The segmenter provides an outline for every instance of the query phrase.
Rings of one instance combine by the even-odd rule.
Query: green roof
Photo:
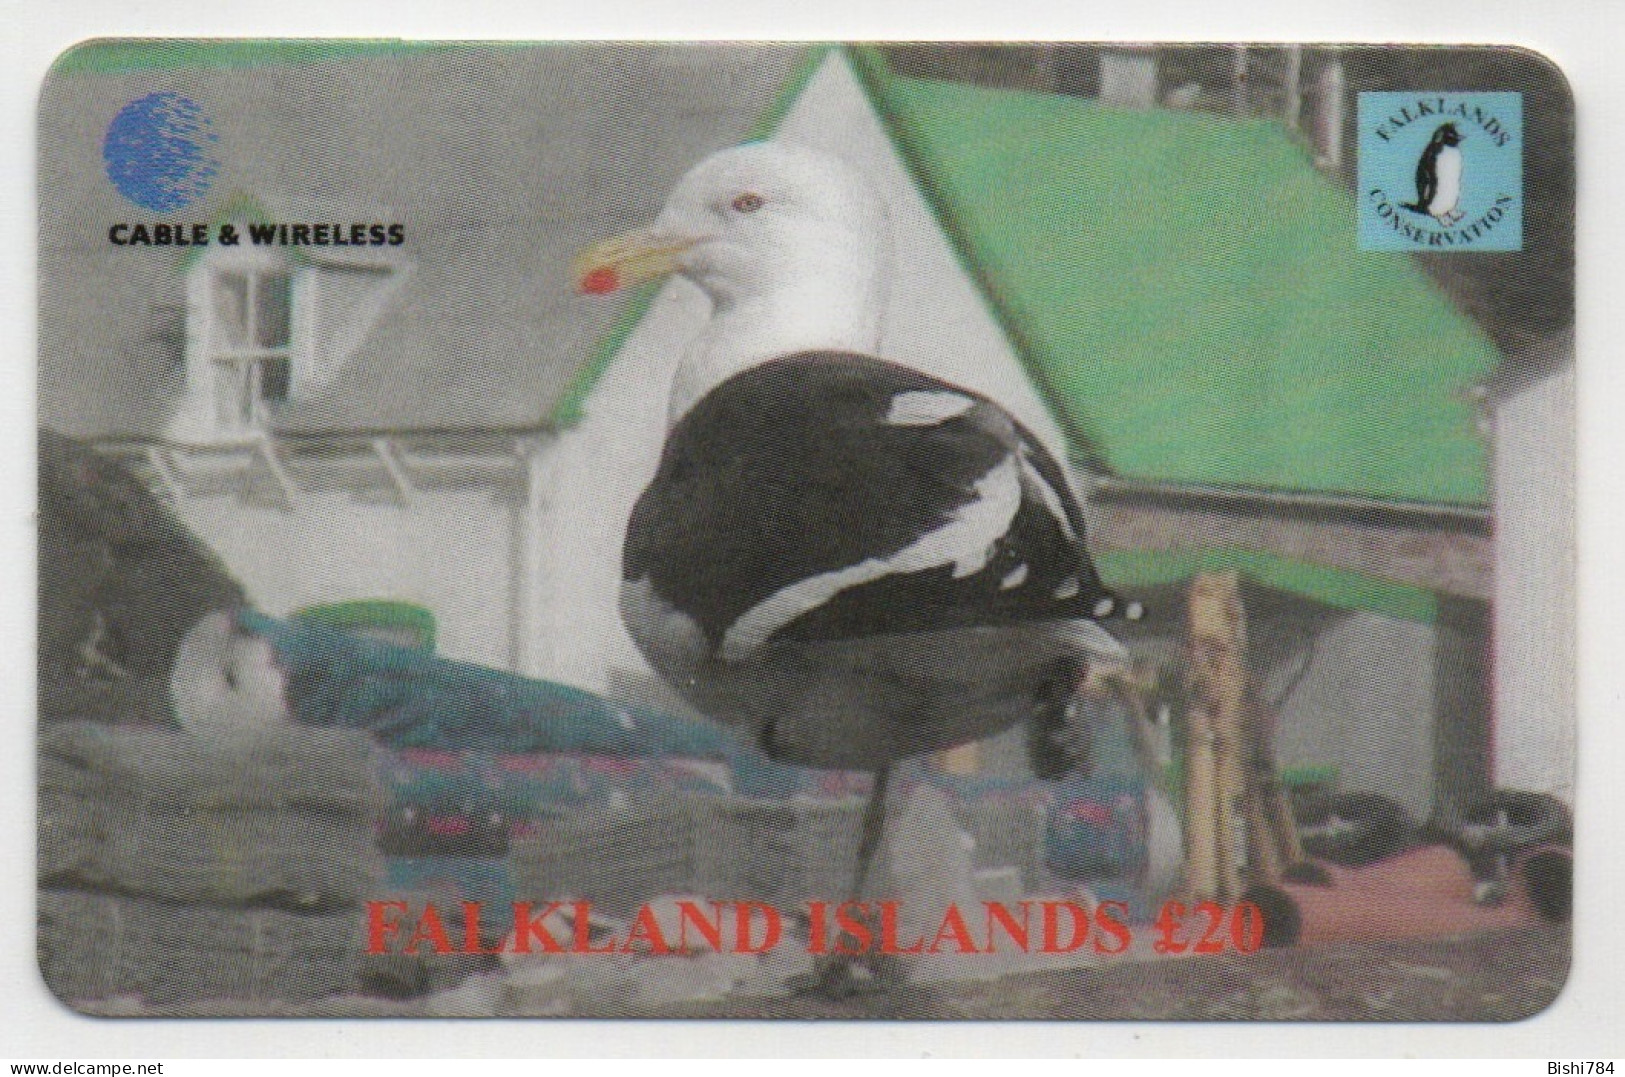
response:
[[[1081,458],[1116,476],[1167,483],[1337,494],[1402,501],[1483,506],[1488,500],[1487,453],[1467,391],[1499,363],[1495,348],[1406,255],[1357,250],[1354,195],[1315,170],[1304,149],[1278,123],[1195,112],[1117,109],[1087,99],[896,76],[873,48],[843,48],[943,226]],[[629,305],[626,318],[583,371],[553,419],[567,425],[645,309],[652,289]],[[816,47],[758,131],[768,136],[828,49]]]
[[[245,67],[310,63],[385,55],[397,55],[453,47],[442,43],[381,39],[220,39],[110,38],[86,40],[71,47],[55,59],[51,71],[52,75],[95,74],[106,75],[148,70],[168,70],[185,67]]]
[[[1164,482],[1334,493],[1434,503],[1481,504],[1487,502],[1487,455],[1467,392],[1500,358],[1488,339],[1455,310],[1408,257],[1356,250],[1354,196],[1317,171],[1303,150],[1278,123],[1191,112],[1116,109],[1083,99],[888,76],[872,61],[865,64],[870,90],[968,264],[1081,454],[1120,476]]]
[[[1354,196],[1315,170],[1305,151],[1277,123],[1191,112],[1115,109],[1090,100],[888,76],[873,60],[864,64],[872,94],[967,262],[1081,455],[1120,476],[1164,482],[1334,493],[1421,502],[1479,504],[1487,502],[1487,457],[1467,392],[1500,358],[1488,339],[1455,310],[1408,257],[1356,250]]]

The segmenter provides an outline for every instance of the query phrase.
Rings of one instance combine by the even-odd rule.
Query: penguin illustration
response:
[[[1416,171],[1417,199],[1415,203],[1404,203],[1402,207],[1418,214],[1431,216],[1444,226],[1449,227],[1465,216],[1458,206],[1460,199],[1463,163],[1459,145],[1463,140],[1454,123],[1445,123],[1435,130],[1420,157]]]

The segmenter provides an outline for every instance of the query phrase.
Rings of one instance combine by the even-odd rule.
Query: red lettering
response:
[[[1231,939],[1240,953],[1249,954],[1255,952],[1262,946],[1265,928],[1264,916],[1259,906],[1252,901],[1243,901],[1233,910],[1231,918]]]
[[[1030,945],[1029,919],[1030,913],[1030,902],[1023,901],[1018,904],[1021,911],[1021,921],[1017,923],[1009,909],[1001,902],[985,902],[986,914],[987,952],[995,952],[994,933],[995,924],[1000,926],[1011,941],[1023,952],[1028,952]]]
[[[942,943],[951,935],[959,953],[980,953],[956,904],[949,904],[947,908],[937,934],[927,950],[933,954],[940,952]]]
[[[1096,907],[1094,922],[1099,929],[1094,946],[1095,952],[1103,954],[1118,954],[1124,952],[1129,946],[1131,939],[1130,929],[1125,921],[1129,911],[1125,902],[1109,900],[1100,902]],[[1114,941],[1115,945],[1107,945],[1107,937]],[[1125,919],[1120,919],[1113,913],[1120,913]]]
[[[1049,953],[1069,953],[1082,947],[1087,940],[1090,919],[1087,911],[1072,901],[1046,901],[1041,903],[1042,913],[1043,943],[1040,952]],[[1062,946],[1060,938],[1060,914],[1063,909],[1068,913],[1074,934],[1070,941]]]
[[[417,954],[420,942],[428,942],[435,954],[446,954],[455,952],[436,907],[433,903],[426,903],[407,942],[404,952],[408,954]]]
[[[762,953],[776,946],[782,938],[782,920],[777,909],[770,905],[746,901],[735,905],[736,927],[735,953]],[[765,926],[763,939],[760,944],[753,944],[751,938],[751,926],[756,913],[760,913]]]
[[[1177,901],[1169,901],[1164,904],[1154,925],[1160,936],[1153,945],[1154,952],[1164,955],[1184,953],[1188,946],[1178,935],[1178,928],[1186,912],[1185,906]]]
[[[1215,954],[1223,952],[1223,941],[1219,931],[1224,919],[1224,909],[1216,903],[1211,901],[1201,901],[1194,907],[1193,912],[1207,918],[1207,924],[1200,939],[1193,945],[1194,952],[1202,954]]]
[[[401,914],[405,913],[408,905],[403,901],[367,901],[368,919],[368,943],[366,953],[371,954],[387,954],[386,939],[399,933],[401,926],[399,915],[386,919],[384,911],[389,910]]]
[[[809,933],[808,952],[814,954],[824,954],[828,953],[827,902],[815,901],[809,902]]]
[[[530,942],[533,936],[540,945],[543,953],[564,953],[563,948],[542,923],[548,916],[560,908],[562,903],[554,902],[547,905],[539,915],[532,917],[530,902],[514,902],[514,953],[532,953]],[[583,925],[586,917],[579,917],[577,921],[577,935],[578,941],[587,929]]]
[[[463,909],[463,952],[474,954],[482,953],[480,946],[481,929],[480,931],[481,903],[477,901],[463,901],[462,905]]]
[[[643,905],[638,910],[623,946],[624,952],[644,951],[662,955],[673,953],[665,938],[649,905]]]
[[[1227,949],[1226,936],[1237,952],[1254,953],[1262,946],[1265,926],[1262,910],[1253,902],[1244,901],[1229,909],[1213,901],[1201,901],[1189,910],[1180,902],[1170,901],[1164,904],[1155,925],[1160,937],[1152,946],[1158,954],[1179,954],[1188,950],[1203,954],[1223,953]],[[1202,917],[1206,922],[1194,944],[1180,936],[1188,914]]]
[[[840,954],[850,955],[867,953],[874,940],[867,922],[869,911],[867,904],[848,900],[837,907],[835,916],[837,928],[842,932],[835,945],[835,951]],[[848,946],[848,938],[850,938],[855,949]]]
[[[701,909],[691,901],[678,901],[679,921],[679,949],[686,952],[691,949],[688,944],[687,933],[688,925],[692,923],[713,952],[721,952],[723,948],[721,933],[722,910],[720,904],[714,902],[710,904],[714,912],[714,920],[707,920]]]
[[[884,901],[880,903],[881,917],[881,935],[880,952],[887,954],[916,954],[922,951],[924,944],[923,937],[917,939],[911,946],[904,948],[899,945],[897,934],[898,928],[898,903],[894,901]]]
[[[574,928],[574,942],[572,952],[579,953],[613,953],[617,950],[612,939],[599,948],[594,948],[591,944],[591,906],[589,901],[575,901],[572,906],[572,912]]]

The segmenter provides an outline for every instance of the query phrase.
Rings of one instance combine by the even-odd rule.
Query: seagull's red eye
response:
[[[743,213],[749,213],[760,209],[765,203],[763,197],[753,192],[746,192],[737,196],[732,203],[733,210]]]

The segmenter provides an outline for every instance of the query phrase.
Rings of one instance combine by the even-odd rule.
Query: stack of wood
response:
[[[1239,574],[1232,572],[1201,573],[1191,583],[1188,613],[1188,641],[1185,785],[1186,849],[1186,893],[1191,899],[1233,902],[1241,898],[1249,885],[1278,885],[1285,871],[1305,859],[1277,772],[1268,717],[1259,705],[1247,664],[1247,627]]]
[[[71,1002],[135,995],[153,1006],[220,999],[303,1001],[356,989],[365,944],[363,904],[385,892],[385,869],[373,837],[385,805],[365,734],[296,727],[263,731],[229,743],[207,743],[181,733],[65,721],[42,730],[40,750],[39,948],[43,975],[55,993]]]
[[[513,841],[508,863],[518,899],[532,901],[578,899],[591,901],[596,909],[614,916],[628,916],[641,904],[660,894],[689,892],[693,873],[694,814],[685,797],[651,798],[551,812],[537,819],[533,835]]]
[[[763,901],[790,911],[812,900],[844,900],[849,893],[862,827],[863,801],[859,799],[782,801],[724,797],[696,799],[695,890],[721,899]]]
[[[585,807],[539,819],[534,833],[513,843],[509,863],[517,896],[522,900],[586,899],[611,916],[627,916],[642,904],[662,894],[697,893],[717,900],[766,902],[790,911],[812,900],[837,901],[847,898],[858,850],[863,806],[861,798],[784,800],[726,796],[676,794],[618,804]],[[1038,804],[1012,800],[954,805],[953,825],[974,837],[976,868],[1016,867],[1024,888],[1036,887],[1042,877],[1045,814]]]

